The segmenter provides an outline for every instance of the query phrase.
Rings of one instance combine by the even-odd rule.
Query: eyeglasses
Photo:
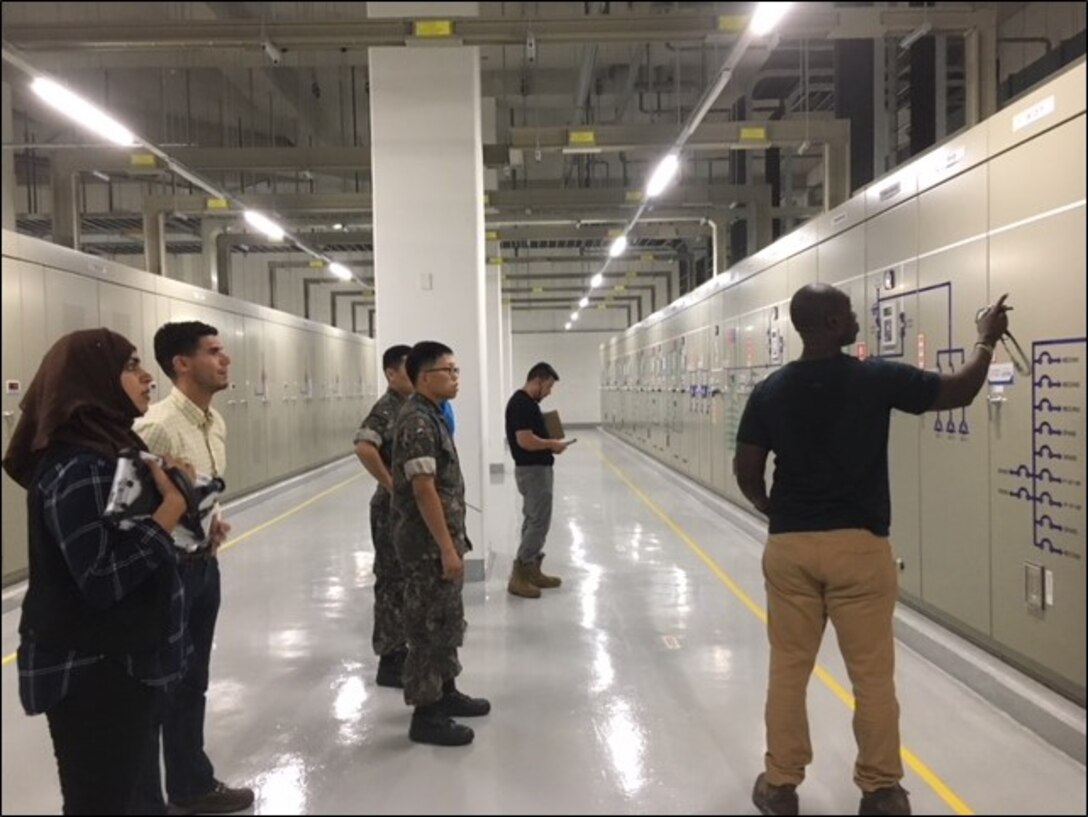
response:
[[[445,372],[452,378],[458,378],[461,371],[459,367],[450,365],[452,366],[430,368],[423,371],[426,373],[433,372]]]

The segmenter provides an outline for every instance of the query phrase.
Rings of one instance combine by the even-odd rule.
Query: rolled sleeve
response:
[[[369,428],[360,428],[356,434],[354,440],[354,444],[358,444],[361,442],[367,442],[373,445],[380,450],[382,448],[383,442],[381,435],[375,431]]]
[[[429,476],[434,476],[437,472],[437,462],[436,458],[428,456],[414,458],[407,461],[404,466],[405,475],[410,482],[416,476],[424,475]]]

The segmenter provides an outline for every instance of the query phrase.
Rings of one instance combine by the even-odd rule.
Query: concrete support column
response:
[[[486,382],[486,396],[492,419],[489,438],[488,457],[489,472],[500,473],[504,470],[503,434],[499,432],[503,427],[505,404],[510,395],[503,390],[505,362],[503,355],[503,339],[502,271],[499,240],[487,241],[486,254],[488,261],[486,272],[486,310],[487,338],[486,343],[488,368]]]
[[[1,150],[2,158],[2,168],[0,168],[0,185],[2,185],[2,212],[2,225],[3,229],[14,231],[16,227],[16,219],[14,197],[16,182],[14,167],[14,151],[9,149]],[[5,144],[13,144],[13,134],[11,98],[11,85],[5,81],[2,85],[2,99],[0,99],[0,123],[2,123],[2,137]]]
[[[60,156],[54,155],[51,160],[52,216],[52,243],[78,250],[80,237],[80,223],[76,190],[78,175],[74,168]]]
[[[979,26],[966,32],[964,37],[965,55],[966,126],[970,127],[984,120],[997,111],[997,39],[996,10],[975,13],[986,18]]]
[[[161,210],[150,210],[144,209],[143,219],[145,254],[145,267],[147,271],[153,274],[166,276],[165,215]]]
[[[746,256],[752,255],[772,243],[773,239],[772,224],[772,209],[770,188],[765,185],[761,185],[756,188],[756,193],[748,207]]]
[[[849,198],[853,188],[853,183],[851,175],[850,143],[827,143],[823,146],[824,154],[824,211],[837,207]]]
[[[515,382],[513,369],[512,326],[512,308],[508,300],[502,299],[502,355],[504,364],[503,373],[503,393],[508,396],[512,395],[515,388],[520,387],[523,381]]]
[[[457,421],[456,441],[466,486],[468,536],[476,547],[466,560],[466,579],[482,580],[490,544],[486,535],[484,491],[490,422],[485,384],[489,369],[486,355],[485,266],[479,48],[431,46],[427,47],[378,47],[369,49],[372,144],[374,263],[377,294],[377,347],[383,349],[394,343],[413,344],[425,338],[442,342],[453,349],[462,373],[460,390],[455,406]]]
[[[711,231],[712,253],[712,277],[720,274],[729,267],[729,251],[730,223],[735,214],[727,209],[707,212],[707,223]],[[667,299],[657,299],[655,294],[654,301],[649,304],[651,312],[669,303]]]
[[[219,250],[217,240],[218,236],[223,233],[223,225],[221,221],[209,218],[203,218],[201,222],[201,251],[202,261],[200,273],[200,278],[196,283],[203,287],[229,295],[231,288],[231,283],[229,279],[229,267],[225,268],[221,278],[219,274]]]
[[[229,294],[235,288],[232,279],[233,270],[230,235],[222,228],[214,231],[213,245],[214,243],[216,277],[222,286],[226,287],[225,294]],[[278,308],[275,301],[275,274],[273,273],[270,278],[269,307]],[[208,253],[208,246],[205,241],[201,252]]]

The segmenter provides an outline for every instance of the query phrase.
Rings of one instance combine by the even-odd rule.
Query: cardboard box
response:
[[[543,413],[543,417],[548,439],[562,440],[565,436],[561,420],[557,411],[551,411]]]

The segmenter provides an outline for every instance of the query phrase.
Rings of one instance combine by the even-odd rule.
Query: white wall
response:
[[[513,379],[515,388],[521,387],[530,368],[539,361],[552,364],[561,378],[552,394],[542,405],[542,411],[557,410],[564,424],[581,423],[599,423],[601,418],[600,397],[600,345],[613,337],[615,332],[571,332],[551,333],[514,333],[513,338]]]

